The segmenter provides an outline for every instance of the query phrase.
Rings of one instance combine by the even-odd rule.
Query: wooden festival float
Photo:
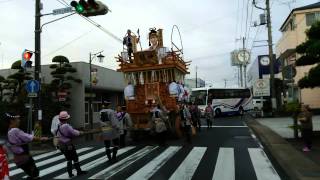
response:
[[[134,94],[126,98],[126,102],[127,112],[131,115],[134,126],[133,134],[137,139],[137,136],[149,131],[151,127],[151,119],[152,115],[150,112],[153,104],[159,104],[162,108],[167,110],[168,124],[169,131],[174,135],[180,136],[181,134],[179,127],[180,121],[178,114],[178,94],[169,94],[169,84],[173,82],[183,82],[185,75],[189,73],[188,68],[191,62],[185,62],[183,58],[183,47],[179,48],[172,42],[172,37],[174,29],[178,30],[181,44],[182,47],[181,37],[178,27],[174,26],[172,30],[171,39],[171,49],[167,48],[163,46],[163,29],[150,29],[149,38],[149,42],[150,48],[143,51],[140,44],[141,51],[137,51],[138,39],[139,36],[131,35],[131,47],[124,46],[124,51],[117,58],[120,67],[117,71],[123,72],[126,83],[134,90]],[[128,53],[130,47],[133,54]]]

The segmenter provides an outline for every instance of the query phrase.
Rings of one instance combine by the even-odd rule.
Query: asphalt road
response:
[[[105,155],[105,151],[102,144],[92,143],[86,143],[78,146],[79,156],[83,170],[88,170],[88,174],[83,176],[72,178],[75,179],[114,179],[118,180],[123,179],[153,179],[157,180],[168,179],[198,179],[205,180],[209,179],[222,180],[274,180],[281,179],[282,172],[273,165],[262,147],[246,125],[244,121],[239,116],[231,117],[215,118],[213,128],[208,129],[204,120],[202,122],[203,126],[200,132],[192,138],[192,144],[186,144],[184,139],[174,140],[167,141],[167,146],[161,147],[151,141],[146,141],[131,144],[127,147],[120,150],[117,163],[108,163]],[[65,168],[66,163],[62,154],[55,151],[34,157],[40,172],[41,179],[68,179]],[[25,175],[22,171],[11,165],[10,172],[12,179],[21,180]]]

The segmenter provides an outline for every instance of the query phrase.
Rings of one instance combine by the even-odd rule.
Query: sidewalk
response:
[[[320,153],[320,143],[315,142],[314,150],[310,153],[303,153],[301,150],[301,144],[300,140],[297,141],[293,139],[286,140],[284,137],[292,137],[293,130],[287,127],[291,125],[290,118],[265,118],[267,119],[248,120],[247,123],[249,127],[253,130],[260,140],[266,149],[272,156],[277,163],[285,172],[292,180],[320,180],[320,165],[319,161]],[[318,121],[318,116],[314,120]],[[319,128],[318,124],[316,124],[316,128]]]
[[[293,125],[293,119],[290,117],[281,117],[279,118],[261,118],[255,119],[260,123],[268,127],[279,135],[284,138],[294,138],[293,131],[294,130],[288,127]],[[320,116],[313,116],[313,130],[316,131],[320,131]]]

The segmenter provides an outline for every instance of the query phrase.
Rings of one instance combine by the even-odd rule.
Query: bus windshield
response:
[[[199,90],[195,91],[192,91],[191,97],[190,98],[191,102],[195,102],[198,105],[206,105],[207,91],[208,90]]]

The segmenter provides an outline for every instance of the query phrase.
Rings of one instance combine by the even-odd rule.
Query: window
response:
[[[310,13],[306,14],[306,25],[309,26],[310,26],[317,21],[319,21],[320,19],[320,12],[316,12],[314,13]]]
[[[288,21],[288,24],[284,27],[284,31],[291,31],[295,30],[295,22],[294,17],[292,18]]]
[[[238,98],[249,98],[250,96],[250,90],[248,89],[210,89],[209,92],[209,96],[208,101],[210,102],[211,99],[221,99]],[[210,97],[211,95],[212,93],[212,97]]]
[[[198,105],[205,105],[206,103],[207,91],[205,90],[199,90],[197,91],[192,91],[191,98],[190,96],[191,101],[196,103]]]

